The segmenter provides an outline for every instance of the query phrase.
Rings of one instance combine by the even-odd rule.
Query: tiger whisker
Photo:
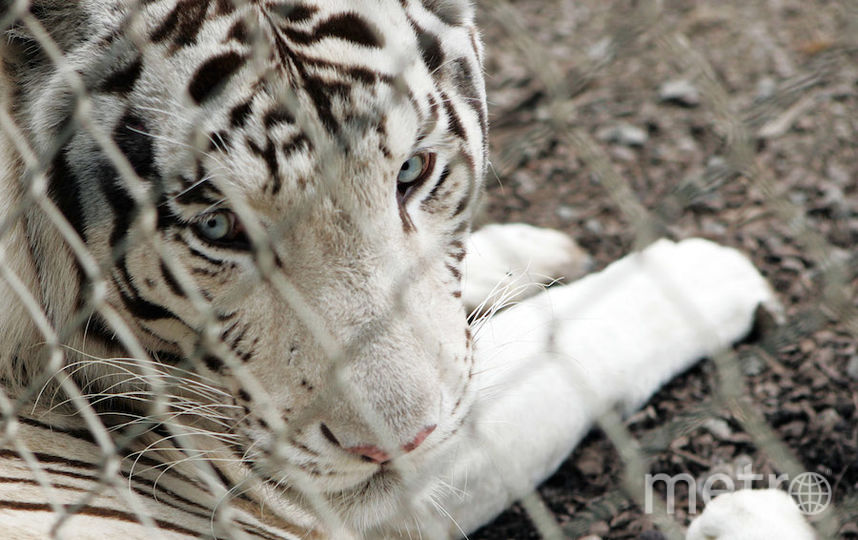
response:
[[[231,395],[224,390],[215,386],[212,379],[181,368],[168,366],[149,360],[144,361],[134,358],[98,358],[67,347],[75,352],[79,353],[88,359],[87,361],[80,361],[69,363],[60,370],[64,370],[70,367],[87,367],[93,364],[100,364],[110,367],[121,368],[124,373],[140,378],[158,378],[162,380],[174,380],[182,386],[192,385],[192,389],[198,396],[207,398],[218,397],[227,397]],[[157,373],[143,375],[133,371],[125,366],[138,367],[148,363]],[[164,368],[171,370],[177,372],[183,377],[170,373],[156,371]]]

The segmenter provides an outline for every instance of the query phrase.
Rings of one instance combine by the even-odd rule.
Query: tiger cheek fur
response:
[[[380,0],[366,3],[233,2],[221,0],[169,0],[142,2],[137,17],[119,0],[70,5],[63,0],[37,0],[34,9],[91,95],[83,113],[114,147],[107,149],[74,115],[76,101],[66,76],[55,69],[21,24],[8,31],[6,78],[15,96],[17,121],[27,128],[33,148],[42,154],[54,151],[47,192],[104,270],[107,300],[163,372],[190,368],[234,395],[227,431],[238,437],[229,449],[281,487],[298,478],[330,496],[346,519],[367,527],[399,505],[396,473],[378,479],[379,463],[415,465],[453,439],[468,409],[472,360],[468,325],[460,300],[461,262],[473,204],[480,192],[485,163],[486,115],[479,42],[466,2]],[[42,298],[55,326],[72,321],[91,293],[81,266],[54,228],[35,210],[30,210],[30,251],[55,251],[31,276],[45,290],[60,290],[65,297]],[[109,324],[97,315],[66,340],[72,349],[102,358],[129,355]],[[81,385],[96,393],[127,390],[135,384],[112,384],[123,377],[106,363],[88,365],[77,373]],[[411,186],[400,181],[404,165],[413,161],[423,168]],[[18,344],[4,345],[3,362],[17,353]],[[128,165],[138,178],[129,180],[118,171]],[[9,365],[2,365],[6,378],[19,377]],[[259,388],[245,388],[245,380],[257,381]],[[129,402],[123,406],[143,410],[147,406]],[[68,362],[87,358],[69,352]],[[24,335],[23,327],[5,335]]]

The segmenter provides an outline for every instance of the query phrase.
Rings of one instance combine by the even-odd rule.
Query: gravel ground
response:
[[[803,469],[827,476],[838,512],[832,537],[858,540],[858,321],[854,289],[858,282],[858,159],[858,13],[830,0],[662,1],[657,11],[646,11],[651,2],[580,0],[485,2],[478,6],[486,43],[494,174],[489,180],[486,215],[493,221],[522,221],[566,231],[594,256],[600,268],[642,244],[655,233],[677,239],[700,236],[744,250],[770,280],[786,308],[787,326],[764,332],[760,342],[737,347],[745,383],[740,401],[761,414]],[[728,405],[717,393],[718,371],[709,360],[668,385],[626,424],[647,458],[651,473],[687,473],[700,479],[750,463],[755,473],[784,472],[782,465],[747,430],[741,407]],[[623,463],[606,437],[596,429],[539,491],[569,538],[657,539],[654,524],[620,487]],[[653,218],[643,230],[586,148],[564,135],[569,128],[594,142],[607,167],[628,183],[628,191]],[[470,538],[485,540],[539,538],[522,509],[516,506]],[[678,491],[676,522],[685,527],[689,519],[685,494]]]

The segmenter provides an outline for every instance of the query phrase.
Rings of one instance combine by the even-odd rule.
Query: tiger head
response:
[[[416,489],[401,471],[415,470],[454,438],[471,404],[471,334],[459,296],[463,243],[486,164],[486,113],[479,40],[468,4],[459,0],[375,0],[371,2],[208,0],[34,0],[5,31],[4,103],[23,139],[5,129],[4,146],[15,149],[16,166],[5,173],[3,189],[30,204],[5,242],[20,241],[18,269],[62,342],[65,368],[101,414],[130,409],[155,418],[154,394],[171,395],[162,414],[224,436],[215,439],[267,486],[313,505],[320,497],[351,526],[369,526],[397,508],[405,490]],[[0,363],[7,385],[48,368],[51,352],[31,321],[18,306],[4,319]],[[190,402],[218,415],[191,412]],[[12,215],[11,203],[0,217]]]

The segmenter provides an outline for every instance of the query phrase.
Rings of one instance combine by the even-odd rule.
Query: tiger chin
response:
[[[453,537],[476,529],[552,472],[600,413],[619,404],[638,405],[674,374],[746,333],[758,303],[773,301],[767,285],[742,255],[704,242],[660,243],[576,284],[552,288],[504,311],[480,306],[478,322],[470,324],[463,303],[466,269],[472,293],[486,276],[504,276],[503,289],[482,292],[503,304],[520,291],[508,278],[515,263],[550,278],[578,273],[588,262],[574,243],[553,232],[509,227],[487,232],[476,245],[468,235],[486,169],[487,117],[480,42],[470,5],[462,0],[378,0],[371,2],[203,0],[34,0],[0,3],[4,31],[0,157],[0,295],[10,303],[0,314],[0,408],[7,437],[0,455],[0,527],[22,538],[122,536],[129,538],[244,538]],[[703,337],[647,278],[655,268],[666,268],[714,329]],[[609,321],[580,332],[580,321]]]

